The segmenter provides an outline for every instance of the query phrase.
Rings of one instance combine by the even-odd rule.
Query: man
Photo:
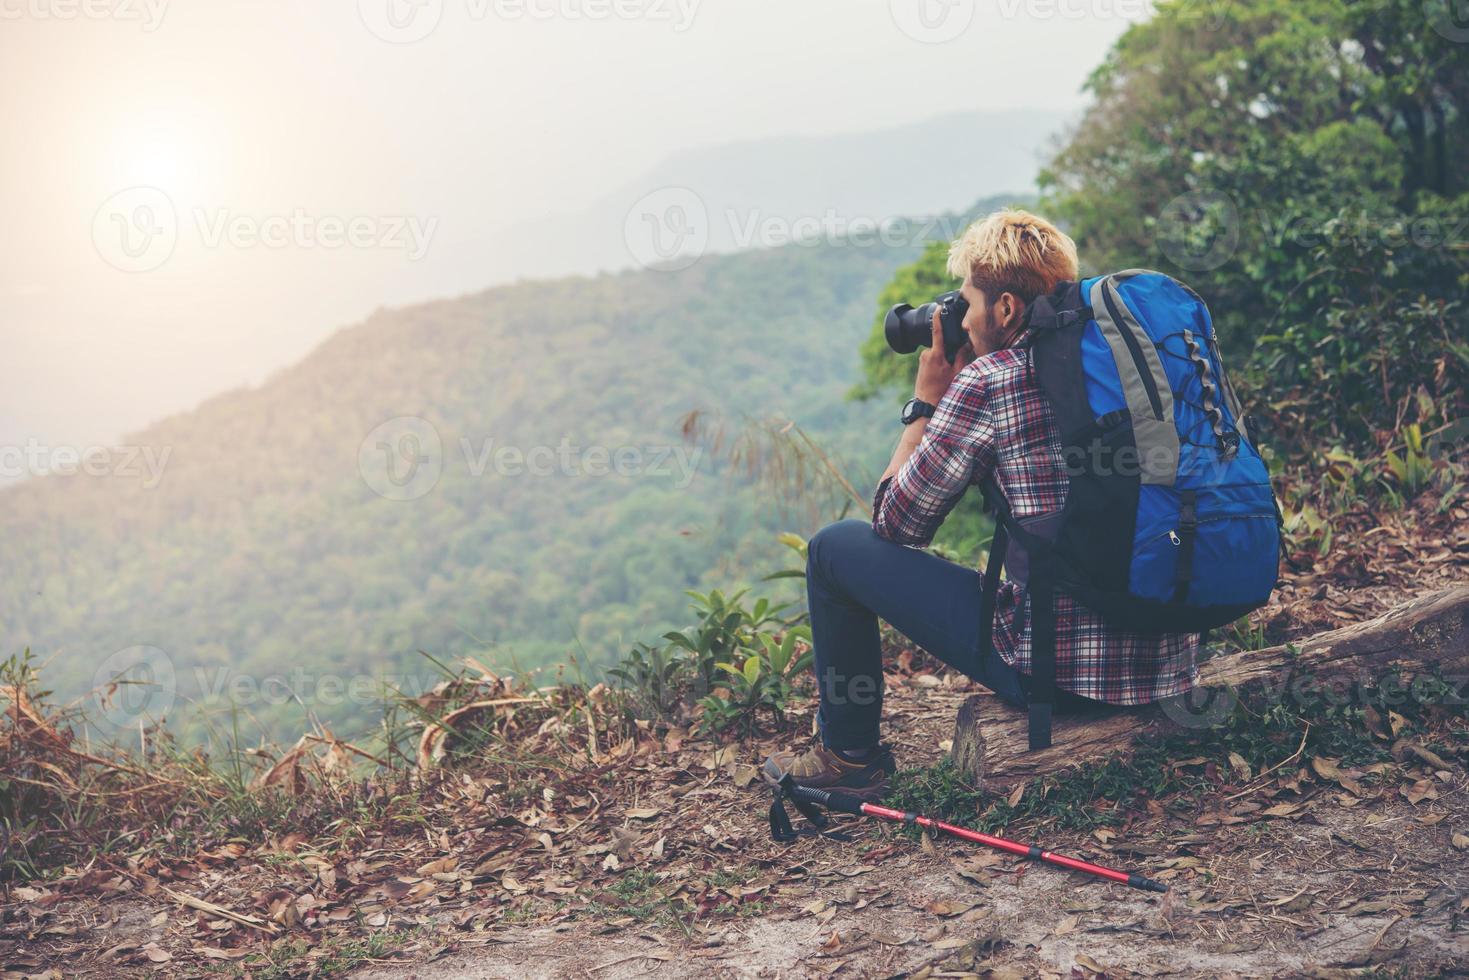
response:
[[[1069,488],[1059,434],[1050,405],[1033,379],[1024,316],[1028,305],[1061,282],[1079,278],[1074,242],[1047,221],[1021,210],[1004,210],[979,221],[951,249],[948,267],[969,306],[962,326],[970,339],[952,365],[946,361],[938,313],[934,317],[932,345],[920,355],[914,399],[904,413],[906,428],[874,495],[873,521],[846,520],[822,528],[809,542],[807,576],[821,738],[806,754],[778,753],[774,760],[803,785],[840,789],[868,800],[879,798],[895,765],[891,750],[879,739],[883,676],[877,618],[881,617],[927,651],[1020,708],[1029,704],[1031,635],[1028,598],[1023,586],[1005,582],[992,609],[982,608],[980,573],[916,549],[926,545],[968,488],[992,480],[1018,521],[1060,510]],[[1119,705],[1145,704],[1189,690],[1193,681],[1197,634],[1142,634],[1113,629],[1065,594],[1056,595],[1056,683],[1062,706],[1093,701]],[[993,644],[980,650],[983,618],[993,617]]]

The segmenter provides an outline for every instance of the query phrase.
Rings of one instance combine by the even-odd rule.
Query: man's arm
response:
[[[905,427],[891,460],[881,477],[880,482],[896,474],[914,453],[920,444],[930,419],[926,417],[921,417]]]
[[[875,494],[873,526],[877,534],[903,544],[926,545],[973,480],[993,466],[995,429],[982,375],[963,371],[973,357],[961,355],[952,366],[943,358],[941,337],[935,324],[935,346],[922,354],[915,396],[938,404],[932,419],[920,419],[907,426]]]
[[[995,463],[996,427],[983,372],[976,370],[962,374],[942,400],[912,449],[901,443],[894,457],[894,471],[883,478],[873,498],[874,529],[879,535],[902,544],[926,546],[970,485],[991,473]]]
[[[930,346],[920,354],[914,397],[935,406],[940,403],[960,371],[974,359],[974,351],[968,342],[961,348],[952,365],[946,360],[940,312],[937,308],[932,317],[932,337]],[[914,453],[923,437],[930,419],[922,417],[906,426],[889,464],[882,476],[880,483],[895,475]]]

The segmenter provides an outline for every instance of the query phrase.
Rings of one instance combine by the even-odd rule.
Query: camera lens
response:
[[[884,324],[885,337],[889,346],[895,353],[904,354],[912,353],[920,347],[930,345],[932,336],[932,319],[937,303],[928,303],[916,309],[908,304],[899,304],[893,307],[886,316]]]

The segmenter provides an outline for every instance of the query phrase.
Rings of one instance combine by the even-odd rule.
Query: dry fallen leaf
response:
[[[201,954],[207,959],[230,960],[241,959],[255,951],[249,948],[233,949],[225,949],[204,946],[194,948],[194,952]]]
[[[1436,770],[1451,770],[1450,764],[1437,754],[1422,746],[1415,743],[1407,746],[1407,751],[1431,767]]]
[[[1261,812],[1261,816],[1276,817],[1288,817],[1293,815],[1300,811],[1304,805],[1303,803],[1283,803],[1271,807]]]
[[[1313,769],[1319,777],[1325,780],[1335,782],[1343,777],[1336,760],[1318,756],[1311,759],[1311,764]]]
[[[730,745],[720,748],[711,754],[704,766],[710,770],[716,770],[734,762],[736,755],[736,746]]]
[[[425,877],[454,870],[458,864],[458,859],[453,857],[445,857],[424,864],[417,869],[416,874],[421,877]]]
[[[1415,805],[1425,799],[1433,800],[1438,798],[1438,793],[1431,780],[1427,779],[1420,779],[1410,785],[1406,784],[1400,787],[1400,793],[1409,803]]]
[[[172,955],[158,946],[157,942],[151,942],[140,948],[144,955],[153,963],[163,963],[168,962],[173,959]]]

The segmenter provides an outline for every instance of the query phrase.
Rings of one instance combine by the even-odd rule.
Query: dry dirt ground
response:
[[[1410,804],[1395,790],[1347,807],[1351,794],[1306,789],[1301,807],[1284,819],[1245,814],[1235,823],[1164,818],[1142,822],[1106,841],[1078,832],[1057,834],[1046,841],[1051,849],[1154,875],[1173,885],[1169,895],[1147,893],[1010,858],[959,841],[914,841],[870,822],[848,821],[849,842],[810,838],[784,847],[763,840],[762,795],[752,794],[746,814],[729,813],[746,836],[745,857],[765,871],[752,882],[773,881],[758,894],[769,909],[688,935],[620,920],[574,920],[495,930],[488,943],[426,963],[371,966],[355,974],[363,978],[624,977],[891,975],[1093,976],[1162,975],[1185,977],[1469,974],[1469,855],[1452,847],[1453,833],[1469,830],[1469,781],[1461,769],[1439,783],[1434,800]],[[904,765],[937,761],[936,745],[948,736],[959,697],[949,691],[909,689],[898,692],[888,720]]]
[[[654,751],[638,751],[622,762],[623,797],[594,810],[579,828],[566,818],[469,819],[459,828],[426,826],[415,837],[381,841],[349,861],[283,845],[213,854],[187,868],[85,876],[11,892],[0,937],[5,975],[293,976],[350,970],[363,978],[904,975],[1075,976],[1433,976],[1469,972],[1469,850],[1469,780],[1460,759],[1405,796],[1424,771],[1362,774],[1353,793],[1303,771],[1281,782],[1244,781],[1194,805],[1148,806],[1102,832],[1046,832],[1049,848],[1151,875],[1172,885],[1169,895],[1140,892],[950,840],[921,840],[872,821],[845,821],[846,840],[809,837],[782,846],[768,839],[765,794],[747,780],[762,747],[722,751],[706,742],[666,740]],[[884,712],[903,766],[935,762],[967,687],[923,676],[896,677]],[[675,898],[700,911],[674,919],[658,911]],[[214,902],[213,911],[182,906],[178,894]],[[288,945],[293,932],[320,937],[296,949]],[[331,923],[351,927],[328,941]]]

